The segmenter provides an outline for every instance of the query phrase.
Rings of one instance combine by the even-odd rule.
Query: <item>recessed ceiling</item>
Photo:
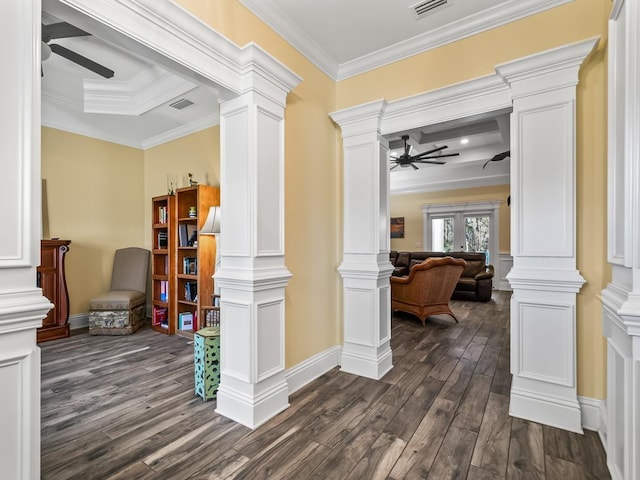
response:
[[[55,53],[42,62],[42,121],[43,125],[142,149],[151,147],[217,124],[219,120],[218,97],[215,89],[182,72],[157,63],[113,42],[104,40],[99,32],[91,35],[49,40],[49,44],[57,44],[92,60],[114,71],[114,77],[107,79]],[[82,17],[76,16],[59,18],[43,10],[42,17],[44,25],[65,21],[74,25]],[[180,101],[187,107],[178,109],[170,105]],[[84,30],[93,33],[84,26],[75,25]]]

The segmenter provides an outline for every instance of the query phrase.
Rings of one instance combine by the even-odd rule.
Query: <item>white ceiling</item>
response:
[[[66,21],[92,34],[91,36],[51,40],[115,70],[115,76],[108,80],[55,54],[43,62],[42,95],[42,121],[44,125],[139,148],[148,148],[218,123],[218,95],[215,87],[193,72],[185,71],[180,65],[125,38],[121,35],[63,5],[57,0],[43,0],[43,23]],[[412,10],[415,0],[239,0],[332,78],[338,80],[574,0],[452,0],[419,19]],[[498,119],[485,118],[463,119],[449,124],[398,133],[388,137],[392,144],[404,133],[410,133],[416,152],[447,144],[447,152],[460,152],[461,156],[449,158],[446,165],[426,165],[417,170],[396,168],[392,177],[392,191],[415,191],[417,184],[432,179],[431,189],[456,187],[451,181],[439,180],[439,176],[469,177],[472,183],[508,183],[508,160],[492,163],[482,170],[483,163],[497,153],[508,150],[508,116],[502,112]],[[183,98],[193,101],[193,105],[177,111],[168,105]],[[459,144],[463,135],[470,139],[466,146]],[[463,172],[472,167],[473,173]]]

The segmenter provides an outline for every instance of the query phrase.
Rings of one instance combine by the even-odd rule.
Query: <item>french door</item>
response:
[[[497,258],[498,242],[498,214],[499,202],[479,202],[475,203],[437,205],[423,205],[424,227],[423,243],[425,251],[438,251],[447,252],[458,251],[486,253],[488,263],[492,263],[493,258]]]

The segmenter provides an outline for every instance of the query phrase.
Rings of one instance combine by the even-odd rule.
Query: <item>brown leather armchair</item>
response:
[[[390,277],[391,289],[392,311],[399,310],[413,314],[420,318],[424,327],[427,318],[434,315],[443,314],[449,315],[458,323],[457,319],[450,308],[449,303],[453,292],[466,264],[465,260],[450,257],[436,258],[430,257],[422,263],[413,266],[407,277]]]

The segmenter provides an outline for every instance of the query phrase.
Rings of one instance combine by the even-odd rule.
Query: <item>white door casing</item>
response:
[[[342,130],[344,142],[344,238],[345,252],[343,265],[349,265],[349,282],[345,281],[344,336],[345,346],[368,338],[368,367],[351,372],[367,376],[372,372],[385,372],[389,363],[385,356],[378,356],[378,365],[372,365],[381,342],[378,326],[386,322],[389,311],[367,307],[376,288],[380,291],[386,288],[388,244],[382,237],[388,238],[389,210],[376,202],[349,202],[365,192],[366,198],[382,200],[386,194],[376,195],[375,190],[389,184],[387,161],[373,145],[377,137],[455,119],[512,108],[511,152],[512,246],[514,265],[508,277],[514,291],[511,311],[512,337],[511,360],[514,379],[511,395],[511,415],[578,432],[582,431],[576,388],[575,309],[577,293],[584,281],[575,267],[575,93],[580,65],[598,42],[597,37],[497,66],[495,74],[392,102],[382,100],[344,109],[330,115]],[[355,135],[369,139],[368,151],[359,150],[358,163],[369,166],[370,172],[366,177],[350,175]],[[360,226],[364,231],[348,227],[347,218],[381,218]],[[542,195],[544,204],[554,209],[549,217],[535,204]],[[349,289],[367,293],[348,302]],[[545,180],[553,176],[556,180],[543,185],[538,182],[543,171]],[[362,321],[363,312],[373,316],[366,322]],[[360,241],[364,237],[376,239],[375,243]],[[353,259],[368,259],[360,264]]]

